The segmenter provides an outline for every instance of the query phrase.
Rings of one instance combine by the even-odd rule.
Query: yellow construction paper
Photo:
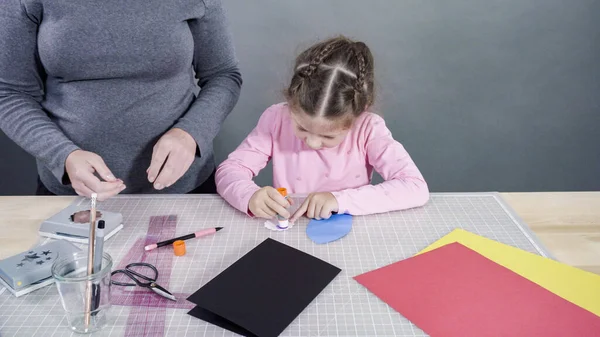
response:
[[[450,243],[457,242],[477,252],[491,260],[505,267],[539,285],[559,296],[599,316],[600,316],[600,275],[585,271],[551,259],[540,256],[469,232],[461,229],[456,229],[450,233],[418,253],[417,255],[440,247]]]

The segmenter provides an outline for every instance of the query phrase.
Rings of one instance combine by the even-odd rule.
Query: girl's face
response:
[[[344,139],[350,129],[345,121],[332,121],[322,117],[312,117],[303,112],[295,112],[291,113],[294,124],[294,128],[296,136],[303,141],[306,145],[312,149],[317,150],[324,148],[332,148],[338,146]]]

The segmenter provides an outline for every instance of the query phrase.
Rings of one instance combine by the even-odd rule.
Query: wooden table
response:
[[[600,274],[600,192],[550,192],[545,193],[501,193],[509,204],[540,239],[555,257],[560,261],[579,268]],[[0,197],[0,259],[10,256],[30,248],[38,241],[38,233],[39,226],[43,221],[71,203],[74,197],[32,197]]]
[[[600,192],[548,192],[544,193],[502,193],[503,197],[508,203],[539,238],[555,257],[560,261],[585,270],[600,274]]]

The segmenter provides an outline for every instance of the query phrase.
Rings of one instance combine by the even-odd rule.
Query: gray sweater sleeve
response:
[[[49,117],[41,106],[44,92],[43,83],[44,73],[37,57],[37,31],[41,18],[41,10],[36,14],[36,8],[25,8],[19,0],[3,0],[0,5],[0,128],[6,135],[26,151],[46,165],[60,182],[65,174],[64,166],[67,156],[78,147],[70,140],[65,135]]]
[[[189,21],[189,25],[195,42],[194,61],[194,69],[201,89],[196,99],[184,116],[178,120],[174,127],[183,129],[195,139],[201,154],[206,153],[212,153],[212,142],[219,132],[221,124],[236,104],[239,98],[242,81],[236,58],[231,34],[226,16],[220,0],[204,0],[205,14],[201,19]]]

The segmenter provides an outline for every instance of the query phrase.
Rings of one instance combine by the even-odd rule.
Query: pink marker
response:
[[[149,245],[145,246],[144,250],[149,251],[156,248],[164,246],[169,245],[178,240],[184,240],[206,236],[215,233],[220,230],[224,228],[222,227],[215,227],[217,228],[212,228],[200,231],[190,234],[179,237]]]

